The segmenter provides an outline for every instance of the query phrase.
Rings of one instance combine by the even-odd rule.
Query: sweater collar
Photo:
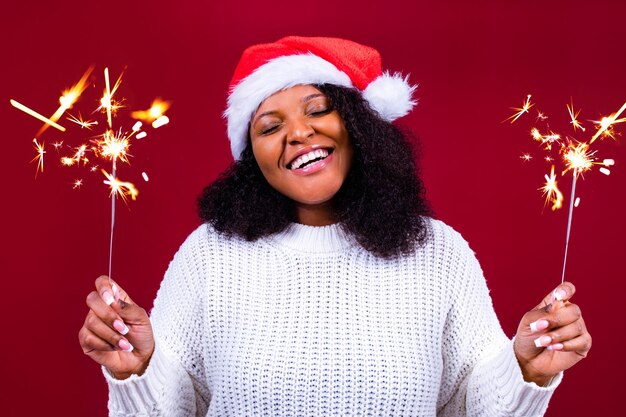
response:
[[[342,251],[354,245],[353,239],[344,231],[338,223],[325,226],[312,226],[296,223],[291,223],[286,229],[273,235],[272,239],[280,245],[300,252],[311,253],[326,253]]]

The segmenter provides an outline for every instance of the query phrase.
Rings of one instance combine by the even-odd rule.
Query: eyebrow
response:
[[[303,103],[307,103],[316,98],[325,96],[321,93],[313,93],[302,98],[301,100]],[[254,118],[252,122],[253,124],[259,119],[263,117],[268,115],[272,115],[277,113],[279,112],[275,110],[272,110],[261,113]]]

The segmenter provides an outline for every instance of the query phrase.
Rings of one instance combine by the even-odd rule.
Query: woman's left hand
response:
[[[574,365],[587,356],[592,344],[592,339],[587,329],[578,306],[569,301],[575,293],[575,288],[573,284],[565,282],[545,297],[543,301],[531,311],[525,314],[520,323],[515,339],[514,350],[525,380],[543,386],[549,383],[554,376]]]

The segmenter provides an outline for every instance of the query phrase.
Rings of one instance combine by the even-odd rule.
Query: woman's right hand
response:
[[[147,367],[154,349],[154,336],[149,318],[145,310],[134,303],[125,291],[106,276],[101,276],[95,280],[96,290],[91,292],[87,297],[87,305],[90,309],[83,325],[79,332],[79,341],[85,354],[101,365],[105,366],[116,379],[125,379],[134,374],[141,375]]]

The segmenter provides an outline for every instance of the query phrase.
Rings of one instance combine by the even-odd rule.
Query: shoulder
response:
[[[473,256],[474,252],[470,248],[468,243],[458,231],[442,221],[434,219],[430,217],[424,217],[427,233],[427,238],[425,247],[429,248],[437,253],[445,253],[468,254]]]

